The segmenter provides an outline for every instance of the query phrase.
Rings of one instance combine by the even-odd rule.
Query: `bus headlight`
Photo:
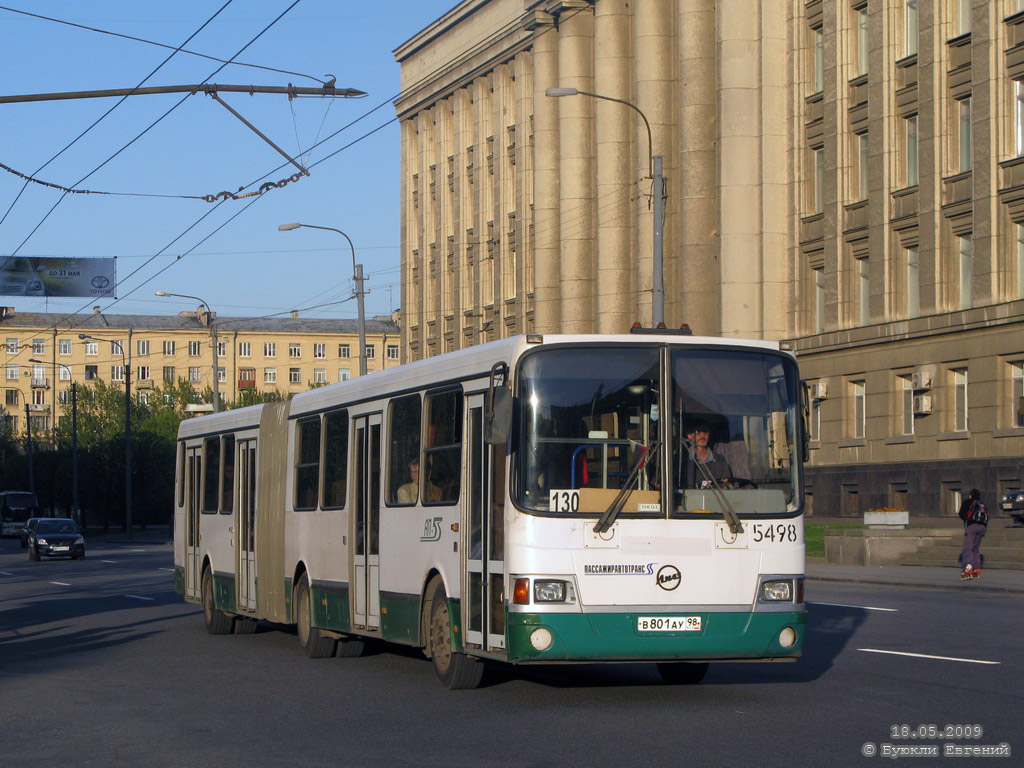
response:
[[[534,585],[534,601],[538,603],[545,602],[566,602],[566,584],[564,581],[550,580],[535,580]]]
[[[761,600],[768,602],[793,602],[793,584],[792,580],[777,580],[773,581],[763,582],[761,590]]]

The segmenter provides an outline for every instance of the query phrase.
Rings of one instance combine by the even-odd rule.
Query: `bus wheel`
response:
[[[205,624],[209,634],[219,635],[232,633],[233,625],[233,619],[216,608],[214,597],[213,579],[211,571],[207,569],[203,574],[202,583],[202,602]]]
[[[686,685],[699,684],[704,678],[709,668],[709,663],[705,662],[700,663],[686,662],[668,662],[657,664],[658,670],[664,682],[671,684]]]
[[[353,658],[362,656],[365,648],[365,643],[363,640],[354,638],[346,638],[337,641],[337,647],[334,655],[339,658]]]
[[[256,632],[258,624],[258,620],[254,618],[238,616],[235,620],[234,633],[239,635],[252,634]]]
[[[443,686],[450,690],[477,688],[482,680],[483,664],[478,660],[452,650],[451,641],[450,619],[447,596],[442,586],[438,586],[434,594],[429,621],[429,639],[431,656],[436,676]]]
[[[312,625],[312,617],[310,601],[310,592],[307,579],[304,575],[300,580],[296,591],[297,625],[298,638],[307,658],[323,658],[333,656],[335,640],[321,634],[320,630]]]

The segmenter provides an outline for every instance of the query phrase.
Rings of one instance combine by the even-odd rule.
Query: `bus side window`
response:
[[[220,438],[216,437],[204,438],[203,444],[204,464],[205,472],[203,478],[203,498],[202,513],[216,513],[218,508],[218,496],[220,476]]]
[[[225,435],[222,440],[222,467],[221,500],[220,512],[230,514],[233,510],[234,488],[235,448],[235,439],[233,435]]]
[[[421,399],[418,394],[392,399],[388,412],[388,449],[387,503],[391,505],[415,505],[418,497],[420,470]]]
[[[295,496],[294,505],[295,510],[309,510],[316,509],[318,502],[318,495],[320,467],[321,427],[320,416],[299,420],[297,425],[296,446]]]
[[[424,497],[424,503],[452,504],[458,501],[461,481],[462,406],[463,400],[461,390],[449,390],[445,392],[427,395],[427,423],[426,444],[424,448],[425,472],[426,479]]]
[[[324,423],[323,508],[344,508],[346,497],[348,430],[348,414],[346,410],[338,410],[325,413]]]

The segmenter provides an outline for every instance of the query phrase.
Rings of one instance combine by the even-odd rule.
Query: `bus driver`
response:
[[[708,488],[712,485],[710,477],[720,484],[727,484],[732,476],[732,470],[726,457],[712,451],[710,445],[710,426],[705,420],[696,420],[689,425],[684,442],[688,455],[685,473],[685,486],[691,488]]]

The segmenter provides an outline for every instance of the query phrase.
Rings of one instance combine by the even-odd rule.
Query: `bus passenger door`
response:
[[[355,506],[353,516],[353,584],[354,626],[361,629],[377,630],[380,626],[379,560],[380,481],[381,477],[380,449],[382,416],[378,413],[354,419],[354,458]]]
[[[186,598],[200,599],[201,555],[199,522],[200,518],[202,470],[202,448],[197,446],[186,449],[186,497],[185,501],[186,527],[185,578]]]
[[[505,612],[504,539],[504,447],[489,446],[484,441],[484,395],[470,395],[467,399],[464,411],[466,415],[466,484],[463,508],[463,526],[467,533],[466,552],[465,614],[463,618],[467,641],[485,650],[500,651],[504,649]]]
[[[255,611],[257,607],[255,548],[256,522],[256,440],[239,440],[237,461],[238,495],[238,521],[236,527],[236,551],[238,556],[236,586],[238,593],[238,606],[243,611]]]

